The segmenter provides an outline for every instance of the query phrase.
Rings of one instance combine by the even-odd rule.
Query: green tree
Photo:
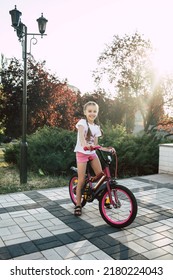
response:
[[[11,59],[9,63],[2,57],[2,63],[1,78],[2,88],[0,92],[0,104],[1,102],[0,119],[2,120],[6,135],[13,137],[18,137],[16,136],[20,135],[21,125],[20,118],[21,120],[21,104],[22,100],[23,80],[22,82],[23,72],[22,67],[19,61],[15,59],[16,58]]]
[[[82,117],[83,115],[83,105],[87,102],[91,100],[96,102],[99,106],[99,120],[101,125],[105,125],[109,120],[111,124],[121,124],[122,120],[122,114],[121,109],[119,105],[119,100],[115,98],[114,101],[112,98],[108,97],[106,92],[102,89],[97,89],[99,90],[96,90],[91,93],[85,93],[85,94],[81,96],[80,94],[78,97],[78,108],[77,115],[78,117]]]
[[[157,97],[159,96],[159,100],[163,100],[164,91],[162,87],[157,85],[157,80],[153,73],[154,70],[151,58],[153,53],[153,49],[150,41],[143,38],[144,37],[137,32],[130,36],[128,34],[121,38],[120,36],[114,36],[112,43],[106,47],[106,48],[98,59],[98,67],[93,74],[96,83],[100,86],[107,80],[113,89],[113,96],[119,99],[119,102],[123,108],[124,113],[124,117],[129,130],[133,129],[135,113],[138,109],[141,113],[143,118],[145,130],[147,130],[149,126],[153,122],[153,118],[158,119],[158,112],[163,113],[163,102],[158,103],[156,104]],[[152,114],[157,111],[156,115]],[[160,106],[159,112],[158,110],[158,106]],[[128,125],[127,120],[130,121]]]
[[[75,106],[77,98],[77,93],[67,85],[67,81],[60,81],[56,76],[49,73],[45,68],[45,62],[36,62],[33,58],[29,58],[27,63],[28,68],[27,75],[27,109],[28,113],[27,128],[27,133],[30,134],[34,132],[39,128],[46,126],[44,125],[52,126],[56,126],[67,129],[73,130],[77,119],[75,115],[76,110]],[[0,105],[1,103],[0,117],[5,128],[6,135],[16,138],[21,137],[22,117],[22,109],[23,81],[23,66],[15,57],[7,64],[4,58],[2,65],[2,88],[0,92]]]

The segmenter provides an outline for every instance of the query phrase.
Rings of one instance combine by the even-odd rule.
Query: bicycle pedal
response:
[[[111,204],[109,203],[105,203],[105,207],[108,209],[112,209]]]

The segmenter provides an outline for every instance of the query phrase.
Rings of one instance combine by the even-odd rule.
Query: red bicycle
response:
[[[116,165],[115,172],[115,177],[111,177],[110,167],[112,162],[113,157],[112,153],[100,151],[101,146],[96,146],[92,148],[97,150],[102,162],[103,168],[103,172],[98,176],[92,177],[90,171],[89,165],[87,165],[87,170],[86,174],[85,183],[82,189],[82,207],[84,207],[87,202],[91,202],[96,199],[99,201],[99,210],[102,217],[106,223],[116,228],[121,228],[126,227],[131,224],[134,220],[137,214],[137,202],[135,197],[133,193],[126,187],[118,184],[116,180],[117,176],[117,168],[118,164],[117,153],[114,154],[115,158]],[[77,169],[76,167],[71,168],[75,173],[71,178],[69,182],[69,193],[72,201],[75,206],[76,204],[76,189],[78,180]]]

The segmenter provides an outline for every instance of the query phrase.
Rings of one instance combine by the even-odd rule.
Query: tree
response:
[[[83,115],[83,106],[86,102],[91,101],[95,101],[99,106],[99,121],[101,125],[105,125],[109,120],[112,124],[118,123],[116,124],[121,124],[121,119],[122,119],[118,101],[108,97],[105,91],[106,90],[99,89],[97,90],[96,90],[91,93],[86,93],[82,96],[79,95],[78,98],[78,109],[77,114],[78,118],[81,118]]]
[[[0,94],[0,104],[1,102],[0,118],[2,121],[3,125],[5,128],[5,132],[7,136],[15,137],[19,135],[20,134],[20,130],[21,124],[20,125],[21,113],[21,108],[23,83],[22,81],[23,71],[20,62],[14,58],[10,61],[9,65],[6,60],[2,56],[2,65],[1,78],[2,88]]]
[[[57,77],[48,73],[44,68],[45,62],[39,63],[32,60],[29,60],[28,80],[30,81],[28,88],[28,112],[29,116],[28,121],[28,132],[32,133],[37,130],[38,127],[51,126],[56,126],[67,129],[72,130],[74,129],[74,123],[76,122],[75,111],[75,103],[77,99],[77,93],[68,86],[67,81],[60,82]]]
[[[125,35],[124,37],[114,36],[112,43],[108,46],[106,48],[98,59],[98,67],[93,74],[95,81],[99,86],[106,80],[110,83],[114,90],[113,96],[119,99],[119,102],[124,109],[124,116],[126,116],[126,120],[132,120],[131,127],[133,126],[135,113],[138,109],[141,113],[143,118],[145,130],[147,130],[149,126],[153,121],[153,117],[158,120],[159,114],[163,114],[163,102],[155,103],[159,94],[159,99],[163,101],[163,96],[165,93],[162,86],[156,84],[156,78],[154,75],[154,70],[151,58],[153,53],[153,49],[150,41],[143,38],[144,37],[137,32],[132,35],[133,36]],[[157,114],[153,115],[155,111]],[[158,106],[160,107],[158,111]]]
[[[28,108],[27,133],[30,134],[34,132],[39,128],[45,125],[52,126],[56,126],[72,130],[77,120],[75,116],[75,106],[78,94],[78,93],[69,87],[66,80],[61,82],[56,76],[49,73],[45,68],[45,62],[37,62],[32,58],[28,58],[27,85],[27,102]],[[5,131],[6,135],[16,138],[21,136],[22,119],[21,112],[23,88],[23,66],[16,58],[12,58],[8,65],[5,59],[2,64],[2,88],[0,92],[1,109],[0,113],[0,117],[6,130]]]

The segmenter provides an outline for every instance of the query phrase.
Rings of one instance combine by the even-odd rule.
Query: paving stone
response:
[[[20,245],[12,245],[8,247],[8,250],[12,258],[22,255],[25,255],[25,253],[23,249]]]
[[[84,260],[96,260],[97,258],[93,256],[95,255],[92,254],[82,254],[84,255],[80,255],[79,258],[79,259]]]
[[[157,260],[173,260],[173,255],[171,254],[165,254],[167,255],[160,256],[154,259]]]
[[[144,247],[136,243],[134,242],[136,241],[131,241],[127,242],[126,244],[126,242],[123,244],[132,249],[138,253],[142,253],[147,251],[148,250]]]
[[[51,260],[63,260],[63,258],[58,254],[59,253],[54,250],[56,249],[47,249],[49,250],[44,250],[43,249],[42,254],[46,259]]]
[[[132,257],[137,255],[137,252],[131,249],[127,248],[128,249],[115,253],[117,254],[112,254],[112,256],[114,259],[121,260],[127,260],[131,258]]]
[[[173,244],[173,240],[169,238],[163,238],[161,239],[160,239],[156,241],[153,242],[153,244],[159,247],[162,247],[166,245]]]
[[[107,243],[101,239],[99,238],[92,238],[91,237],[90,242],[101,249],[103,249],[109,247],[108,243]]]
[[[119,253],[121,250],[121,252],[125,250],[128,250],[128,247],[123,244],[120,243],[118,244],[104,249],[104,252],[112,257],[117,253]]]
[[[28,254],[33,253],[38,251],[37,247],[35,246],[33,242],[25,242],[21,244],[20,244],[25,253]]]
[[[57,235],[57,241],[58,239],[61,243],[66,244],[73,243],[74,240],[70,237],[71,236],[64,233],[62,234]]]
[[[147,258],[141,254],[137,254],[137,255],[132,256],[128,259],[133,260],[147,260]]]
[[[172,260],[173,252],[173,211],[172,207],[173,203],[173,184],[161,184],[159,180],[153,183],[150,175],[150,183],[147,176],[120,180],[121,184],[126,184],[134,193],[138,200],[138,213],[134,222],[129,226],[123,229],[114,228],[105,223],[100,215],[97,201],[86,205],[80,218],[73,215],[74,207],[69,198],[68,187],[51,189],[39,191],[31,191],[23,193],[0,195],[0,259],[16,259],[20,260],[25,259],[41,260],[52,259],[60,260],[64,259],[71,260],[79,259],[84,260],[115,259],[146,260],[155,259]],[[155,181],[158,176],[154,175]]]
[[[156,248],[158,249],[151,250],[143,253],[143,255],[149,259],[154,259],[159,258],[165,255],[167,255],[167,253],[164,249],[160,248]]]
[[[42,244],[38,244],[37,247],[39,250],[40,251],[52,248],[59,246],[63,245],[62,244],[60,241],[56,240],[57,241],[52,241]]]
[[[62,258],[63,259],[70,259],[76,256],[74,253],[75,252],[73,252],[66,246],[59,246],[61,247],[56,247],[55,250]]]
[[[136,240],[135,239],[135,244],[136,242],[139,246],[140,245],[148,250],[151,250],[157,248],[157,244],[156,246],[153,241],[153,243],[146,241],[148,240],[142,239],[141,238]]]
[[[43,256],[44,255],[40,252],[35,252],[37,253],[28,254],[13,258],[15,260],[39,260],[44,259]]]
[[[99,251],[92,252],[92,255],[98,260],[111,260],[114,258],[111,257],[103,251],[101,250],[97,250]]]
[[[144,240],[147,240],[149,242],[153,242],[157,240],[162,239],[164,236],[162,234],[158,233],[155,234],[146,236],[145,238],[144,236]]]
[[[21,243],[29,241],[29,238],[25,236],[23,237],[17,238],[5,241],[4,242],[5,245],[7,246],[15,244],[21,244]]]

